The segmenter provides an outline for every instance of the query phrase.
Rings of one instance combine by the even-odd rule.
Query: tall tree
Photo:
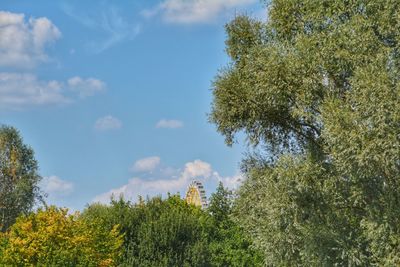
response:
[[[209,222],[209,230],[207,231],[209,236],[209,246],[211,262],[211,266],[263,266],[263,260],[260,251],[256,250],[251,244],[251,240],[248,234],[244,232],[243,228],[234,220],[232,212],[234,198],[233,197],[233,192],[224,187],[222,183],[220,182],[215,193],[211,195],[209,206],[207,210],[210,214],[211,218]]]
[[[41,178],[38,172],[38,164],[34,157],[34,153],[31,148],[24,144],[19,132],[14,128],[5,126],[0,126],[0,230],[4,232],[8,227],[14,223],[19,214],[29,212],[35,203],[41,196],[38,185]]]
[[[208,210],[217,223],[222,223],[226,221],[229,217],[231,214],[232,207],[233,203],[233,196],[231,191],[227,189],[223,186],[222,182],[219,182],[219,184],[217,188],[215,193],[212,194],[210,198],[210,202],[207,210]]]
[[[399,254],[400,234],[400,132],[400,2],[384,0],[326,1],[271,0],[268,9],[268,21],[264,23],[245,16],[239,16],[227,25],[227,52],[232,62],[217,75],[214,84],[211,120],[225,137],[227,144],[232,145],[236,133],[242,131],[246,134],[249,146],[259,148],[262,152],[245,160],[243,168],[248,177],[241,189],[237,207],[242,223],[253,236],[256,245],[264,251],[267,265],[341,265],[366,266],[375,264],[392,266],[400,264]]]

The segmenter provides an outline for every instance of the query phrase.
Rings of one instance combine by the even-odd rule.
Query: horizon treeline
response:
[[[133,203],[122,198],[110,200],[108,205],[97,203],[88,205],[83,211],[69,214],[67,209],[54,206],[47,206],[38,184],[41,178],[37,173],[38,165],[34,158],[33,150],[24,144],[18,131],[14,127],[0,126],[0,227],[0,266],[262,266],[263,259],[260,252],[253,248],[251,239],[233,218],[234,195],[220,183],[216,191],[210,198],[209,207],[205,210],[189,204],[178,195],[170,195],[165,199],[158,197],[144,199],[139,197],[137,202]],[[41,206],[35,211],[31,211],[35,204]]]
[[[121,198],[117,200],[111,200],[109,205],[96,203],[89,205],[80,213],[69,214],[67,209],[50,206],[18,217],[13,225],[6,231],[0,235],[0,265],[11,266],[262,266],[263,260],[260,252],[252,248],[250,239],[239,225],[230,218],[232,201],[231,193],[220,184],[216,193],[212,195],[209,210],[202,210],[198,207],[188,204],[177,195],[170,195],[165,199],[158,197],[150,198],[132,203]]]

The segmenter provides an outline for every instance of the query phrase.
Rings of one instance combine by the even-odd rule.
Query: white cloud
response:
[[[241,184],[244,180],[244,176],[241,174],[237,174],[233,176],[222,177],[218,175],[219,179],[224,185],[226,187],[234,190],[238,189]]]
[[[48,105],[55,105],[71,103],[76,98],[74,94],[78,94],[80,97],[92,95],[99,91],[105,90],[105,83],[99,80],[93,78],[83,79],[79,77],[74,77],[65,83],[61,81],[52,80],[48,81],[39,80],[35,75],[27,73],[22,73],[0,72],[0,109],[10,109],[17,110],[29,107]],[[71,82],[72,81],[78,81],[77,83]]]
[[[81,98],[87,97],[106,90],[106,84],[102,81],[97,79],[91,78],[83,79],[79,76],[75,76],[75,77],[69,79],[67,82],[70,89],[78,93]]]
[[[143,10],[141,14],[145,17],[151,17],[160,13],[166,22],[182,24],[203,23],[208,23],[212,21],[222,13],[240,6],[251,4],[256,2],[256,0],[166,0],[154,8],[149,10]]]
[[[156,128],[169,128],[173,129],[177,128],[181,128],[185,125],[184,124],[182,121],[178,120],[169,120],[163,119],[159,121],[158,121],[156,125]]]
[[[72,193],[74,189],[74,187],[73,183],[67,181],[62,179],[57,176],[49,176],[43,178],[40,184],[41,189],[51,197],[57,197],[66,196]]]
[[[84,79],[77,76],[72,78],[65,82],[53,80],[45,81],[38,79],[36,75],[30,73],[4,72],[0,72],[0,109],[8,109],[19,110],[28,107],[45,105],[64,104],[73,102],[77,95],[81,98],[93,95],[98,92],[105,90],[106,86],[104,82],[93,78]],[[39,63],[48,61],[49,57],[45,51],[47,47],[61,37],[61,33],[57,27],[47,18],[43,17],[37,18],[26,18],[24,14],[13,13],[4,11],[0,11],[0,67],[25,68],[33,68]]]
[[[97,121],[95,123],[94,128],[99,131],[105,131],[109,130],[118,129],[122,127],[122,122],[118,119],[110,115],[107,115],[107,116],[97,119]]]
[[[37,63],[47,61],[49,58],[45,51],[46,47],[61,37],[61,33],[57,27],[48,19],[44,17],[36,18],[29,18],[26,22],[24,14],[11,13],[11,12],[0,11],[0,66],[16,67],[29,68],[34,67]]]
[[[169,170],[158,174],[161,177],[151,177],[149,178],[135,177],[129,180],[128,183],[118,188],[113,189],[105,193],[99,195],[94,198],[92,202],[108,203],[112,197],[118,197],[122,195],[125,199],[136,201],[139,195],[143,197],[150,196],[163,195],[165,196],[167,192],[174,193],[172,194],[179,192],[183,196],[188,186],[192,180],[196,180],[200,181],[209,189],[215,189],[219,181],[223,182],[226,187],[233,189],[237,188],[240,182],[241,176],[237,175],[230,177],[221,177],[217,172],[213,170],[210,164],[201,160],[194,160],[194,161],[186,163],[183,170],[179,171],[177,176],[170,175],[173,173],[177,173]]]
[[[194,160],[196,161],[186,163],[185,166],[183,173],[182,171],[182,176],[184,179],[188,179],[192,177],[192,178],[199,177],[209,178],[212,174],[212,169],[210,164],[206,162],[199,160]]]
[[[39,81],[36,76],[31,74],[9,73],[0,73],[0,108],[11,109],[19,109],[23,107],[54,104],[61,104],[70,102],[69,98],[63,95],[62,91],[63,87],[61,82],[55,81]]]
[[[160,157],[156,156],[152,156],[154,157],[149,157],[141,159],[136,161],[131,168],[132,171],[137,172],[149,172],[153,171],[159,166],[160,162]]]

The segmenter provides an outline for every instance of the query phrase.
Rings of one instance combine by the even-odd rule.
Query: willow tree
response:
[[[231,59],[230,64],[219,72],[214,82],[211,120],[225,137],[228,145],[234,144],[237,133],[244,132],[249,148],[257,152],[244,160],[243,167],[247,178],[240,190],[236,209],[240,220],[254,238],[256,245],[264,251],[267,264],[279,266],[311,265],[315,266],[328,265],[352,266],[387,265],[400,265],[400,66],[400,2],[387,0],[322,1],[308,0],[271,0],[268,5],[268,22],[257,21],[247,16],[238,16],[226,26],[226,50]]]
[[[7,229],[12,225],[20,214],[29,212],[34,205],[36,200],[42,199],[38,185],[41,178],[38,172],[38,167],[37,162],[34,157],[34,153],[32,149],[23,143],[19,133],[15,128],[4,126],[0,126],[0,231],[4,232]]]

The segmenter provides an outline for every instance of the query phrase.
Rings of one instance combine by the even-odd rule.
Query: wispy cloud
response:
[[[122,196],[126,199],[136,201],[139,196],[145,197],[147,196],[166,195],[166,193],[184,193],[192,180],[195,179],[201,181],[207,188],[215,188],[218,182],[222,182],[227,187],[233,189],[237,188],[243,179],[240,174],[230,177],[224,177],[214,170],[210,164],[201,160],[194,160],[194,161],[186,163],[182,170],[176,170],[173,172],[168,168],[162,169],[158,172],[156,177],[152,176],[144,178],[142,177],[135,177],[129,180],[127,184],[104,193],[97,196],[92,200],[95,202],[108,203],[112,197],[117,197]],[[176,174],[178,175],[172,175],[172,173]]]
[[[38,63],[46,61],[50,58],[45,51],[46,47],[51,44],[61,37],[61,33],[57,27],[46,17],[24,19],[26,15],[22,14],[0,11],[0,66],[24,68],[32,68]]]
[[[146,9],[141,12],[143,16],[149,18],[157,15],[161,15],[164,21],[171,23],[184,24],[209,23],[216,19],[220,15],[235,8],[257,2],[257,0],[164,0],[163,2],[151,9]]]
[[[151,172],[153,171],[159,166],[160,162],[160,157],[156,156],[152,156],[154,157],[149,157],[145,158],[135,161],[135,162],[130,169],[131,171],[136,172]]]
[[[52,176],[44,177],[41,182],[40,185],[41,189],[46,193],[52,198],[56,198],[66,196],[72,193],[74,189],[74,184],[71,182],[64,180],[57,176]]]
[[[157,122],[155,127],[158,128],[168,128],[172,129],[181,128],[185,125],[184,124],[182,121],[173,119],[171,120],[161,119],[163,120],[161,120]]]
[[[100,53],[121,42],[134,39],[141,31],[141,24],[131,22],[126,18],[122,16],[117,8],[113,6],[106,6],[108,7],[100,6],[103,8],[95,15],[90,15],[83,11],[74,9],[71,5],[66,4],[62,6],[64,13],[85,27],[92,30],[101,32],[105,36],[103,39],[90,41],[86,45],[89,50],[95,53]]]
[[[75,101],[78,96],[81,98],[93,95],[98,92],[105,90],[106,86],[105,83],[97,79],[92,78],[84,79],[77,76],[66,82],[53,80],[47,81],[40,80],[37,76],[29,73],[0,72],[0,109],[4,109],[19,110],[31,107],[49,105],[54,105],[67,104]],[[82,81],[79,83],[70,81],[75,81]]]
[[[78,93],[81,98],[86,98],[84,97],[92,96],[97,93],[100,92],[105,91],[107,87],[105,83],[99,79],[91,78],[84,79],[78,76],[76,76],[71,78],[67,81],[69,88],[73,91]]]
[[[120,129],[122,126],[122,122],[118,119],[110,115],[107,115],[107,116],[97,119],[97,121],[95,123],[94,128],[98,131],[107,131],[111,130]]]

